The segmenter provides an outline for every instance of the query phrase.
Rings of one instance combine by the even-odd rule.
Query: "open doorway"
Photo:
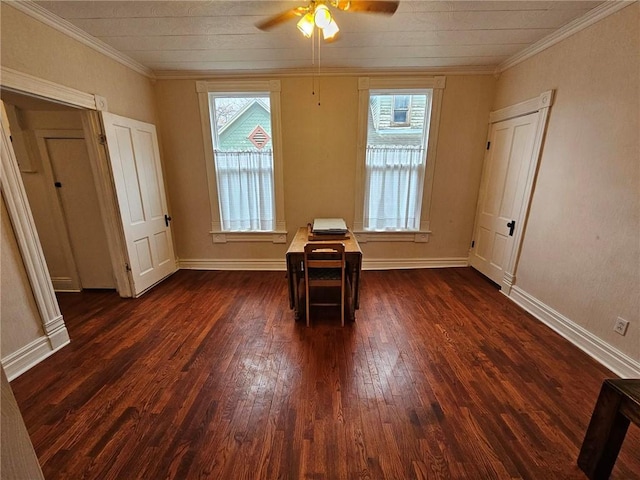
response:
[[[54,151],[64,159],[68,150],[87,150],[93,181],[82,182],[83,186],[94,183],[101,219],[108,249],[94,256],[109,256],[115,290],[121,298],[138,297],[175,271],[175,266],[168,272],[155,267],[158,262],[143,262],[138,260],[157,259],[153,249],[158,237],[164,240],[172,265],[176,264],[171,240],[171,233],[155,126],[107,113],[108,106],[105,98],[73,89],[18,72],[3,69],[1,96],[2,127],[0,131],[1,183],[3,206],[3,222],[9,220],[13,235],[3,236],[3,246],[15,240],[12,247],[2,249],[10,263],[16,266],[8,280],[10,297],[15,285],[19,286],[15,303],[3,302],[3,307],[15,307],[11,315],[2,314],[3,333],[10,326],[15,336],[4,334],[0,353],[7,376],[11,380],[69,343],[70,339],[53,285],[39,234],[22,176],[46,165],[50,165],[50,173],[38,194],[55,185],[54,173],[61,170],[52,159],[41,161],[39,152],[45,151],[47,155]],[[10,123],[4,101],[25,110],[48,111],[50,116],[59,118],[69,111],[79,115],[85,143],[66,141],[83,139],[76,115],[70,134],[60,134],[62,122],[52,125],[30,127],[29,120],[21,126],[19,115]],[[150,228],[143,231],[143,239],[129,234],[136,221],[130,214],[132,210],[128,197],[132,191],[139,196],[138,204],[153,227],[162,225],[162,236]],[[71,236],[63,203],[81,205],[85,202],[84,195],[64,201],[55,193],[48,206],[61,210],[58,221],[45,216],[64,235]],[[153,204],[148,197],[149,191],[157,193],[162,208],[148,211],[143,207]],[[147,280],[149,273],[158,277],[147,286],[135,280]],[[71,240],[66,240],[74,263],[78,264]],[[25,315],[28,302],[32,304],[31,315]],[[72,267],[78,279],[77,264]],[[129,190],[118,188],[123,183]],[[151,255],[140,255],[149,250]],[[25,134],[29,141],[23,142]]]
[[[78,292],[84,289],[117,289],[108,248],[108,243],[83,129],[83,110],[13,92],[2,91],[2,99],[5,104],[12,134],[12,142],[19,166],[20,172],[55,292]]]

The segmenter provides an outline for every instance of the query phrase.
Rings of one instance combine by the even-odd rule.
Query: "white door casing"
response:
[[[36,304],[40,313],[44,334],[49,344],[49,348],[35,348],[39,352],[45,349],[44,357],[70,343],[69,335],[57,302],[40,243],[22,181],[14,151],[11,145],[9,125],[5,110],[4,103],[0,101],[0,108],[2,119],[0,123],[0,187],[7,209]],[[23,352],[24,348],[3,357],[2,363],[10,379],[15,378],[37,361]]]
[[[105,112],[101,112],[104,129],[118,201],[127,250],[131,276],[134,287],[134,296],[138,296],[176,270],[176,265],[166,199],[156,131],[154,125],[123,117]]]
[[[489,146],[486,156],[481,184],[472,246],[469,261],[471,265],[500,285],[502,292],[508,296],[515,281],[515,274],[527,216],[550,107],[553,100],[553,89],[533,99],[490,113]]]

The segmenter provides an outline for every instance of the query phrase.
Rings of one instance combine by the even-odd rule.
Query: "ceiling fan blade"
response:
[[[255,24],[258,29],[265,31],[269,30],[276,26],[280,24],[288,21],[298,16],[302,16],[308,11],[308,7],[298,7],[291,10],[286,11],[266,19]]]
[[[382,14],[393,15],[396,11],[399,5],[400,1],[389,1],[367,0],[363,0],[359,1],[336,1],[335,6],[343,11],[356,12],[379,13]]]

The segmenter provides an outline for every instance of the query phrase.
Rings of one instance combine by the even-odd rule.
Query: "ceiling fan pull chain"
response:
[[[319,30],[318,32],[317,37],[318,47],[317,45],[318,51],[318,74],[320,73],[321,55],[321,44]]]
[[[313,31],[311,39],[312,55],[312,66],[315,65],[315,45],[314,41],[315,31],[315,26]]]
[[[311,41],[312,59],[312,77],[311,75],[312,81],[312,95],[315,96],[315,76],[313,67],[315,64],[315,44],[314,39],[315,27],[314,29],[314,33],[312,33]]]
[[[319,32],[317,36],[318,38],[318,89],[317,87],[318,93],[318,106],[322,105],[321,104],[320,99],[320,78],[321,58],[321,44]]]

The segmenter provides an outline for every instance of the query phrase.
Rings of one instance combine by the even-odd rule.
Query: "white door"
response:
[[[492,280],[502,286],[507,263],[511,257],[516,230],[522,228],[519,217],[525,196],[527,177],[530,163],[533,159],[534,144],[539,112],[492,124],[489,137],[489,148],[486,156],[479,198],[474,235],[470,257],[470,264]]]
[[[155,126],[102,111],[102,117],[110,160],[122,222],[134,290],[134,296],[138,296],[176,270],[175,254],[173,248],[169,214],[167,205]]]
[[[115,285],[111,263],[109,257],[107,240],[87,151],[86,143],[80,132],[74,135],[73,131],[63,131],[68,138],[58,135],[54,137],[45,136],[46,153],[51,163],[53,177],[60,200],[77,270],[82,288],[114,289]]]

